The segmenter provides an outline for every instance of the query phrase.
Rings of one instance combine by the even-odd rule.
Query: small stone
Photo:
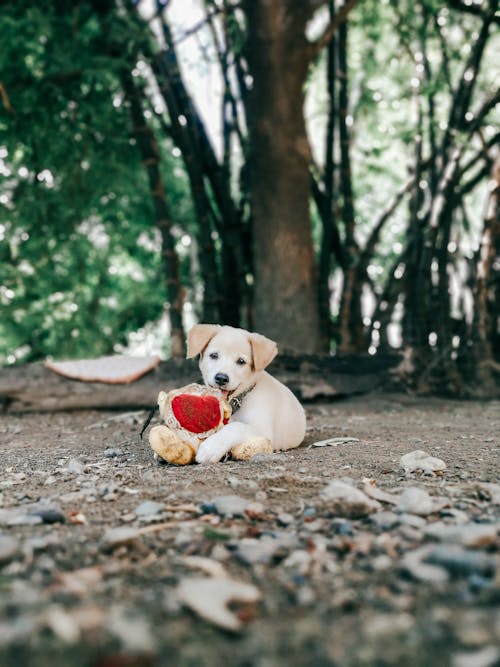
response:
[[[400,561],[400,566],[403,571],[416,580],[436,585],[446,583],[449,579],[449,575],[446,569],[440,566],[429,564],[423,560],[429,555],[429,547],[422,547],[422,548],[407,552]]]
[[[254,519],[261,518],[265,513],[265,507],[262,503],[255,501],[248,503],[246,508],[245,513],[249,518]]]
[[[4,565],[10,562],[16,558],[20,552],[20,545],[18,540],[8,535],[0,535],[0,565]]]
[[[346,536],[353,536],[353,527],[351,522],[344,519],[334,519],[331,524],[331,528],[334,534]]]
[[[428,524],[425,518],[414,514],[401,513],[399,516],[399,521],[400,525],[407,526],[417,529],[421,529]]]
[[[100,544],[104,550],[111,550],[119,546],[128,544],[136,540],[140,534],[138,530],[134,528],[126,526],[122,526],[116,528],[110,529],[105,533]]]
[[[477,488],[480,496],[491,503],[495,505],[500,505],[500,484],[488,482],[477,483]]]
[[[455,653],[452,657],[451,662],[451,667],[495,667],[498,663],[500,659],[500,649],[492,645],[490,645],[476,651]]]
[[[427,527],[425,531],[425,535],[442,542],[458,544],[465,547],[480,548],[495,545],[498,539],[498,526],[495,524],[479,524],[475,523],[463,524],[458,526],[445,524],[442,522],[437,522]]]
[[[7,525],[12,527],[17,526],[30,526],[39,525],[43,523],[43,519],[39,516],[27,514],[21,514],[14,516],[9,520],[8,519]]]
[[[51,475],[47,477],[44,482],[44,485],[52,485],[56,483],[57,482],[57,478],[53,475]]]
[[[388,555],[382,554],[377,556],[372,559],[370,563],[371,567],[374,571],[383,571],[389,569],[393,564],[392,559]]]
[[[434,474],[441,473],[445,470],[447,466],[441,459],[433,457],[423,450],[416,450],[402,456],[400,460],[400,465],[404,470],[406,474],[416,472],[421,472],[425,474]]]
[[[259,539],[251,538],[244,538],[238,541],[237,547],[235,551],[235,555],[239,560],[248,565],[253,565],[258,563],[263,564],[268,564],[274,555],[281,547],[280,542],[268,536],[265,536]]]
[[[159,503],[155,501],[145,501],[135,508],[134,512],[137,517],[148,517],[155,516],[161,513],[165,506],[163,503]]]
[[[40,517],[41,521],[45,524],[63,523],[67,520],[65,516],[61,509],[57,506],[47,506],[45,507],[41,507],[30,512],[28,516]]]
[[[294,516],[288,513],[280,513],[276,518],[276,523],[277,521],[278,525],[286,527],[294,523]]]
[[[231,517],[243,517],[247,508],[250,503],[250,501],[242,497],[235,495],[227,495],[215,498],[212,502],[216,513],[222,516]]]
[[[356,518],[365,516],[381,509],[380,503],[370,498],[360,490],[344,482],[337,480],[333,480],[325,487],[321,493],[321,498],[325,503],[327,509],[337,515],[349,518]]]
[[[109,458],[115,458],[123,455],[124,454],[123,450],[122,450],[118,448],[106,448],[103,453],[104,457]]]
[[[405,489],[401,495],[396,511],[424,516],[432,513],[434,509],[433,501],[430,495],[423,489],[415,487],[410,487]]]
[[[387,511],[374,514],[370,517],[370,521],[376,526],[382,530],[389,530],[397,526],[400,522],[400,517],[393,512]]]
[[[66,469],[69,472],[74,474],[81,475],[85,473],[85,466],[81,462],[76,459],[71,459],[68,463]]]
[[[258,454],[257,454],[251,458],[251,462],[252,464],[259,463],[264,463],[266,464],[275,460],[276,456],[274,453],[260,453]]]
[[[457,546],[438,545],[431,549],[424,559],[426,563],[443,567],[447,569],[451,574],[459,576],[467,575],[475,573],[487,576],[493,576],[496,568],[496,561],[494,557],[483,552],[473,551]]]

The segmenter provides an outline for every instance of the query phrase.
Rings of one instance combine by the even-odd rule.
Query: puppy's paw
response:
[[[210,443],[207,439],[200,447],[196,455],[196,462],[202,464],[210,464],[219,462],[227,452],[227,448],[223,445],[214,442]]]

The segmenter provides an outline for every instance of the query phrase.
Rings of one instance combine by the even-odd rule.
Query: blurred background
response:
[[[497,0],[346,1],[262,0],[36,0],[0,2],[0,365],[13,365],[45,359],[89,357],[118,352],[182,357],[185,331],[195,321],[218,322],[257,330],[276,339],[282,348],[301,352],[374,355],[389,349],[402,350],[405,374],[413,386],[459,395],[490,395],[497,390],[500,365],[499,79],[500,45]]]

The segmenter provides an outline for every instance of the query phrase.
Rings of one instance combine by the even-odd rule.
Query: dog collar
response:
[[[250,392],[255,388],[256,384],[254,384],[240,394],[230,399],[229,403],[232,409],[233,414],[238,411],[241,407],[243,401]]]

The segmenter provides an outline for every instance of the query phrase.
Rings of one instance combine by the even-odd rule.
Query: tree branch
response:
[[[332,21],[328,25],[320,37],[312,43],[313,51],[313,58],[317,57],[324,47],[326,47],[329,42],[338,29],[341,24],[345,22],[350,12],[356,4],[358,0],[346,0],[345,4],[337,11]]]

